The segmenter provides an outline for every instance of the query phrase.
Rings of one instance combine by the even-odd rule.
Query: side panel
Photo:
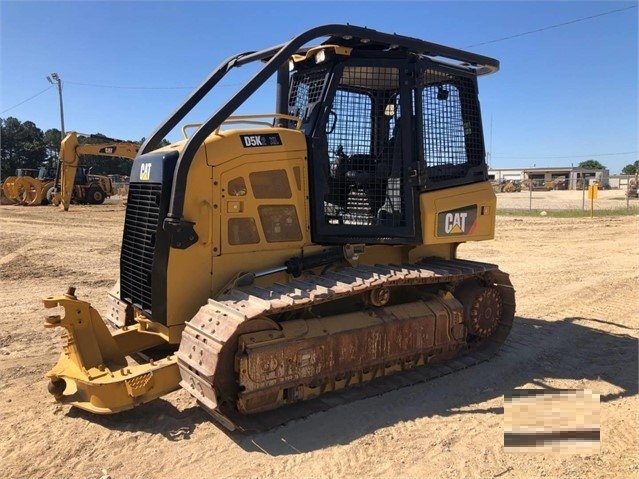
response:
[[[496,202],[496,197],[489,182],[483,182],[474,184],[424,193],[420,194],[420,204],[422,224],[422,234],[426,245],[432,244],[455,243],[478,240],[489,240],[494,238]]]
[[[249,163],[223,173],[221,177],[222,192],[221,231],[222,253],[243,253],[267,250],[275,250],[295,248],[298,250],[309,241],[307,215],[304,186],[306,182],[298,181],[306,172],[304,159],[290,160],[276,160],[272,154],[263,161]]]
[[[167,325],[180,329],[184,322],[192,318],[202,306],[239,272],[253,271],[260,267],[278,266],[282,264],[281,256],[289,257],[299,253],[309,237],[307,214],[306,142],[302,132],[275,128],[229,130],[211,135],[194,159],[189,170],[184,206],[184,219],[193,222],[199,241],[185,249],[170,248],[167,276]],[[281,182],[286,182],[288,190],[282,193]],[[223,258],[232,257],[232,261],[224,261]]]
[[[256,271],[281,266],[287,260],[302,253],[304,246],[310,244],[310,227],[308,215],[308,177],[306,159],[305,139],[300,132],[298,138],[282,135],[284,145],[265,151],[259,148],[245,150],[245,154],[214,169],[215,180],[219,182],[221,192],[219,226],[219,241],[222,254],[213,257],[212,292],[218,291],[235,275],[240,272]]]

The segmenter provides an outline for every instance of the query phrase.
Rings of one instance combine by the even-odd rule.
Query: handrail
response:
[[[263,114],[234,115],[223,121],[221,125],[215,130],[216,135],[220,130],[221,126],[225,124],[252,124],[269,126],[270,127],[274,127],[273,123],[262,121],[253,121],[257,118],[265,118],[282,119],[296,122],[295,130],[300,130],[302,125],[302,119],[296,116],[278,113],[267,113]]]
[[[234,115],[223,121],[221,125],[215,130],[215,135],[219,132],[222,125],[227,124],[250,124],[274,127],[273,122],[259,121],[254,121],[254,119],[261,118],[283,119],[296,122],[295,129],[300,131],[302,124],[302,119],[296,116],[277,113],[266,113],[262,114]],[[203,123],[189,123],[182,126],[181,128],[183,139],[189,139],[185,131],[189,128],[199,128]]]
[[[184,124],[181,129],[182,133],[183,139],[188,139],[188,135],[186,134],[186,130],[189,128],[197,128],[201,126],[203,124],[201,123],[186,123],[188,124]]]

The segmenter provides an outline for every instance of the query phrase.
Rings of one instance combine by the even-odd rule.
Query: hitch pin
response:
[[[45,322],[44,326],[47,327],[54,327],[60,324],[61,323],[61,319],[60,315],[50,315],[45,317]]]

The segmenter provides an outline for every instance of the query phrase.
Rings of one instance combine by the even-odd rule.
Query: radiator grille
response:
[[[152,303],[152,274],[156,235],[160,214],[159,208],[162,189],[162,184],[132,183],[129,187],[129,193],[126,212],[120,263],[121,298],[126,301],[143,310],[150,315]]]

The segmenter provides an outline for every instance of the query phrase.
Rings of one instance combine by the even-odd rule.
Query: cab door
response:
[[[373,244],[385,243],[389,244],[414,243],[419,241],[415,205],[415,175],[417,159],[413,153],[414,140],[412,114],[402,116],[402,112],[412,112],[410,64],[402,60],[352,58],[334,66],[324,90],[323,106],[311,134],[309,168],[311,176],[311,220],[313,241],[319,243],[342,243],[346,241]]]

